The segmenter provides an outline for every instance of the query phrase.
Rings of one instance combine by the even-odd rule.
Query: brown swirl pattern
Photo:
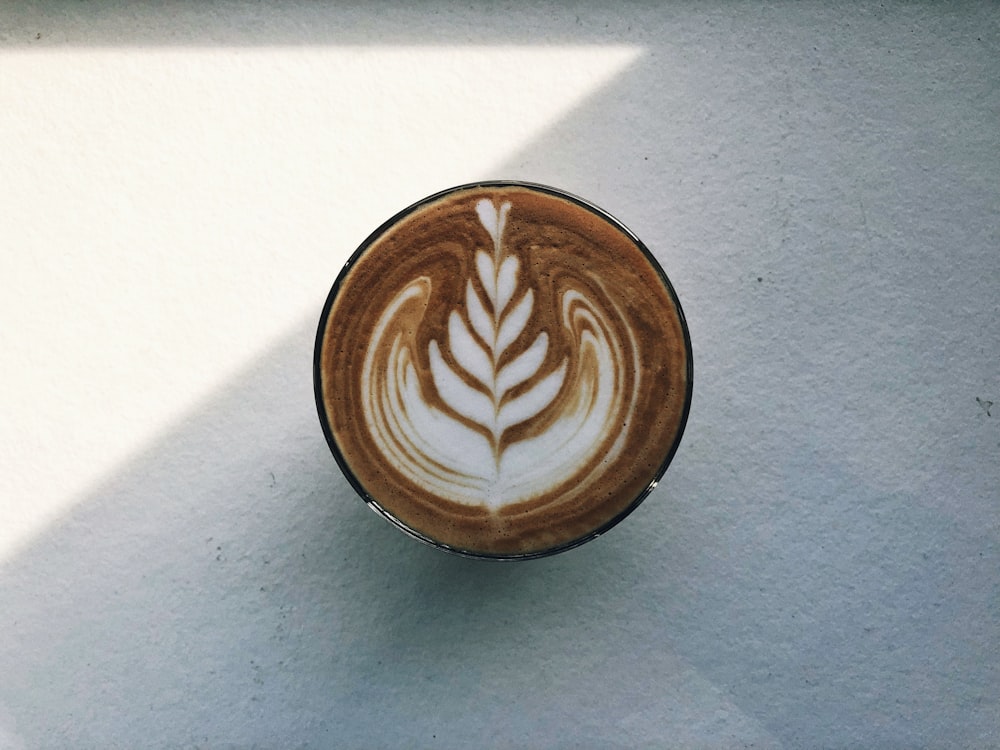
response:
[[[516,554],[565,544],[602,526],[627,508],[655,478],[683,420],[687,365],[680,315],[657,272],[628,236],[600,217],[561,198],[519,187],[455,193],[408,215],[370,246],[345,275],[328,318],[321,358],[323,399],[336,444],[364,490],[382,507],[420,533],[452,546],[489,553]]]

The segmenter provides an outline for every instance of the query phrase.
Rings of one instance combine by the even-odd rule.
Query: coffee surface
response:
[[[492,555],[533,554],[572,543],[609,525],[633,506],[662,473],[683,428],[689,396],[689,347],[679,307],[656,266],[628,234],[599,214],[566,198],[528,186],[472,186],[419,205],[372,239],[340,276],[320,330],[317,369],[320,409],[341,462],[365,497],[416,533],[459,550]]]

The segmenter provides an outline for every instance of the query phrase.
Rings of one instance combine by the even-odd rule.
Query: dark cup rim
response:
[[[688,326],[678,295],[658,260],[643,242],[623,223],[605,210],[587,200],[558,188],[533,182],[514,180],[486,180],[450,187],[423,198],[396,213],[368,235],[343,266],[331,288],[322,310],[315,340],[313,360],[313,377],[314,393],[319,420],[328,445],[342,472],[352,487],[369,507],[408,536],[443,551],[469,558],[488,560],[523,560],[547,557],[575,548],[600,536],[619,524],[639,506],[659,483],[676,454],[687,425],[693,394],[693,350]],[[401,220],[422,207],[451,194],[483,188],[524,188],[567,200],[602,218],[627,236],[648,260],[666,289],[675,308],[683,335],[686,359],[686,386],[681,416],[673,442],[650,482],[625,509],[599,527],[576,539],[552,547],[525,553],[509,554],[486,553],[445,544],[412,528],[383,507],[365,488],[350,467],[337,442],[330,425],[322,390],[322,347],[329,322],[331,310],[338,293],[352,267],[371,245]]]

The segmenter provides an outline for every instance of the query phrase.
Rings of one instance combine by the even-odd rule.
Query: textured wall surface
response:
[[[1000,11],[996,4],[692,4],[679,7],[425,4],[136,4],[43,2],[0,12],[0,748],[591,747],[1000,747]],[[695,398],[686,436],[665,480],[626,522],[583,548],[533,563],[495,564],[453,558],[408,539],[364,507],[337,470],[316,420],[311,383],[312,346],[319,309],[342,262],[375,226],[403,206],[443,187],[486,177],[550,183],[595,201],[629,225],[659,257],[685,305],[695,351]]]

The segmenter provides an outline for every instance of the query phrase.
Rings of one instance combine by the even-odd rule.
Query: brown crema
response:
[[[610,527],[635,507],[664,472],[683,431],[691,394],[690,344],[679,304],[662,271],[632,236],[596,209],[543,187],[488,183],[460,188],[419,204],[373,235],[346,267],[331,293],[317,339],[317,399],[327,436],[342,467],[366,501],[416,535],[459,552],[494,557],[535,556],[571,546]],[[566,444],[543,464],[529,465],[541,447],[562,445]],[[453,446],[433,435],[468,435]],[[467,468],[482,444],[481,471]]]

